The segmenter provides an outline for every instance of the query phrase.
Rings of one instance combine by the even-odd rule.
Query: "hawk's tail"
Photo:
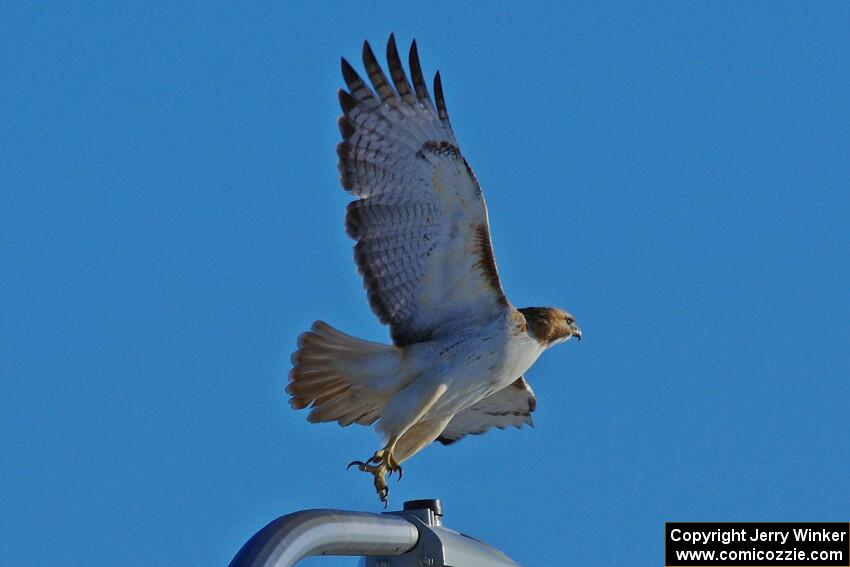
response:
[[[343,427],[353,423],[369,425],[375,422],[388,399],[404,385],[401,350],[396,347],[362,340],[343,333],[318,320],[310,329],[298,338],[298,348],[291,356],[293,367],[289,374],[289,384],[285,391],[291,395],[290,404],[295,410],[311,406],[308,420],[312,422],[338,421]]]

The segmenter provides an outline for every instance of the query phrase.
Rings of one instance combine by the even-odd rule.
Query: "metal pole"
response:
[[[271,522],[245,543],[231,563],[229,567],[291,567],[303,558],[316,555],[383,556],[401,555],[416,546],[419,536],[417,527],[409,521],[398,516],[325,509],[316,509],[297,512],[283,516]]]

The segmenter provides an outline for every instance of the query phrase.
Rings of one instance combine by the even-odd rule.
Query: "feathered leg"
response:
[[[446,418],[432,419],[418,423],[409,429],[399,440],[395,447],[393,454],[394,459],[399,463],[405,462],[436,439],[443,431],[451,419],[451,416]]]
[[[402,471],[395,453],[397,445],[404,435],[416,425],[447,389],[444,383],[420,378],[392,398],[384,408],[378,429],[387,436],[386,446],[365,461],[354,461],[347,466],[357,466],[359,470],[373,474],[375,490],[386,508],[389,490],[385,478],[397,470],[401,479]],[[406,457],[413,456],[410,451],[405,449]]]

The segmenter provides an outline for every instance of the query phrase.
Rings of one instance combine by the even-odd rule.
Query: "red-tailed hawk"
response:
[[[344,58],[341,71],[348,89],[338,91],[343,114],[338,121],[343,140],[337,147],[342,186],[356,198],[346,209],[346,231],[357,242],[353,253],[373,311],[390,328],[393,346],[356,339],[320,321],[299,338],[287,389],[293,409],[310,408],[310,422],[336,421],[341,425],[376,423],[386,445],[365,462],[355,461],[360,470],[371,473],[379,496],[386,505],[386,476],[401,469],[400,464],[435,440],[449,444],[468,434],[481,434],[491,428],[530,424],[536,400],[523,375],[546,348],[582,335],[572,315],[558,308],[514,308],[502,290],[493,254],[486,206],[478,181],[461,153],[449,121],[439,73],[435,75],[433,103],[424,81],[414,40],[409,53],[410,84],[401,63],[393,35],[386,48],[391,81],[385,76],[367,41],[362,50],[371,89]]]

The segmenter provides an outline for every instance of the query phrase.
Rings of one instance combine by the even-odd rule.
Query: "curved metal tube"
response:
[[[230,563],[230,567],[291,567],[305,557],[319,555],[350,555],[354,556],[383,555],[401,555],[416,546],[419,536],[416,525],[398,516],[325,509],[316,509],[297,512],[283,516],[271,522],[247,541]]]

